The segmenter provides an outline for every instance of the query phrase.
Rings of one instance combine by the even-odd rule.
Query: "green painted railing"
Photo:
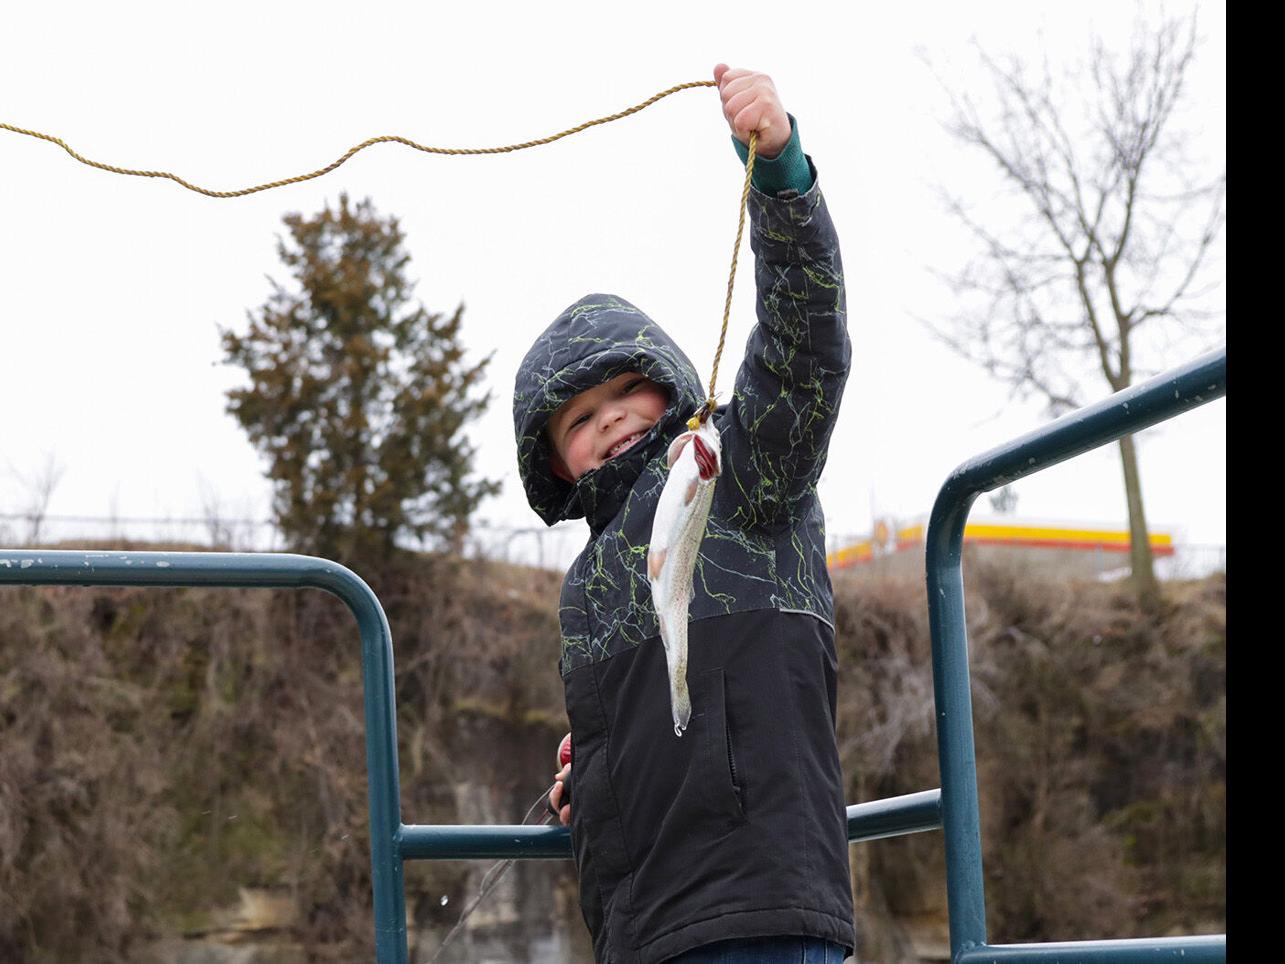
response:
[[[1226,352],[1223,348],[1088,406],[963,463],[949,477],[937,496],[927,532],[926,563],[933,664],[952,957],[955,962],[1126,962],[1176,958],[1186,962],[1226,961],[1226,935],[1153,939],[1010,945],[987,945],[980,827],[962,571],[963,532],[972,502],[981,494],[1094,449],[1220,397],[1226,394]]]
[[[43,585],[262,588],[319,588],[344,600],[356,618],[361,640],[376,954],[377,964],[404,964],[408,958],[404,892],[403,862],[412,859],[570,858],[572,852],[567,828],[511,825],[408,825],[401,822],[392,642],[387,620],[378,600],[365,582],[349,569],[324,559],[288,554],[0,550],[0,585]],[[874,839],[940,827],[939,791],[934,790],[847,808],[850,839]]]
[[[962,465],[949,479],[938,497],[928,534],[928,572],[933,639],[933,667],[943,788],[846,807],[849,840],[864,841],[945,827],[952,952],[955,962],[1083,962],[1151,960],[1172,956],[1191,962],[1225,961],[1225,936],[994,946],[985,944],[984,901],[960,551],[968,509],[977,495],[1225,394],[1225,351],[1201,359],[1069,416]],[[408,958],[402,863],[412,859],[566,858],[571,856],[569,833],[562,827],[408,825],[401,822],[392,647],[387,619],[375,595],[355,573],[335,563],[309,556],[266,554],[44,551],[0,549],[0,585],[318,588],[340,597],[355,615],[361,639],[376,953],[378,964],[404,964]]]

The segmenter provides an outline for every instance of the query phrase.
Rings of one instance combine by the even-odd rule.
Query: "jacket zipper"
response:
[[[730,729],[725,720],[725,738],[727,749],[727,755],[731,779],[734,787],[739,795],[740,789],[736,766],[733,753]]]

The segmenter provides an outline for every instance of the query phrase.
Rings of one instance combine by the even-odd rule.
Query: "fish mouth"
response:
[[[613,445],[608,451],[603,459],[610,459],[627,450],[643,438],[646,433],[640,431],[624,438]]]

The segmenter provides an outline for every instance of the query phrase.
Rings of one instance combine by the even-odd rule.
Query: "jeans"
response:
[[[843,964],[845,953],[843,946],[812,937],[769,937],[727,940],[701,946],[668,960],[665,964]]]

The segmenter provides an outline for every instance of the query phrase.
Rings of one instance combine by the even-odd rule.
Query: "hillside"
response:
[[[237,946],[240,961],[366,960],[372,957],[359,649],[354,624],[343,605],[320,592],[68,588],[0,590],[0,959],[33,961],[221,960],[217,948]],[[1226,577],[1167,586],[1166,612],[1146,619],[1116,585],[1060,583],[1005,567],[974,565],[967,571],[990,936],[998,941],[1140,936],[1225,930]],[[557,670],[557,573],[491,563],[409,555],[373,581],[388,612],[396,650],[403,812],[410,822],[516,822],[552,777],[554,747],[567,728]],[[835,583],[841,677],[839,741],[850,803],[938,786],[926,609],[918,580],[840,574]],[[941,834],[931,833],[852,847],[862,962],[935,959],[946,940]],[[450,960],[588,961],[569,862],[526,862],[478,912]],[[424,961],[475,889],[486,866],[475,862],[412,863],[407,872],[408,913]]]

